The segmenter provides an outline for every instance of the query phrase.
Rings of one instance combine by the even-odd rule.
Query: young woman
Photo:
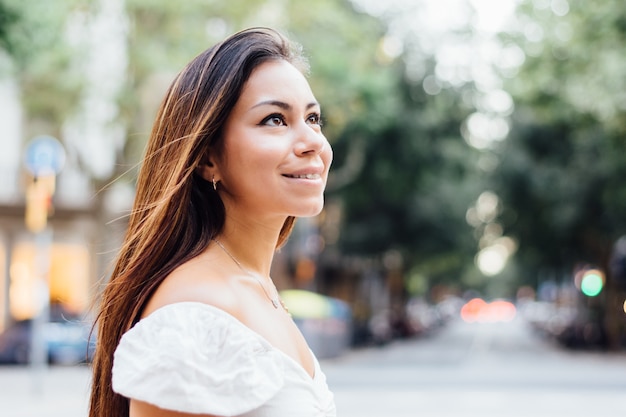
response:
[[[318,363],[281,301],[269,275],[274,251],[286,241],[296,217],[319,214],[333,151],[321,130],[320,108],[305,78],[306,63],[297,49],[278,33],[270,29],[256,28],[239,32],[199,55],[173,81],[158,112],[138,180],[136,198],[124,243],[111,278],[104,291],[98,322],[98,345],[94,361],[90,417],[256,416],[287,417],[335,416],[335,405]]]

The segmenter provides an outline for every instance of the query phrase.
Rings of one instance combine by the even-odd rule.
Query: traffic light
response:
[[[34,233],[40,232],[46,228],[48,217],[52,208],[52,196],[54,192],[55,184],[55,175],[49,175],[33,179],[28,185],[26,191],[26,199],[25,222],[28,229]]]
[[[56,138],[48,135],[41,135],[32,139],[27,145],[24,151],[24,164],[32,179],[26,187],[25,218],[26,227],[32,232],[37,234],[46,228],[48,218],[52,210],[52,199],[55,189],[55,181],[65,162],[66,156],[63,146]]]
[[[589,269],[584,272],[580,284],[580,288],[583,294],[590,297],[594,297],[598,295],[602,290],[604,286],[605,280],[604,273],[597,269]]]

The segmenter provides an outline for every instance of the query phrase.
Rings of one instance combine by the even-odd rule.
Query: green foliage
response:
[[[14,45],[11,39],[11,33],[15,24],[19,21],[19,15],[3,1],[0,4],[0,48],[11,54],[15,53]]]
[[[52,129],[51,133],[58,134],[61,124],[76,106],[82,85],[81,78],[74,65],[74,51],[68,43],[66,36],[67,16],[86,8],[86,3],[79,0],[49,0],[45,1],[27,0],[5,0],[0,7],[0,39],[13,61],[13,74],[19,81],[22,91],[22,99],[29,119],[44,124]]]
[[[352,126],[340,137],[335,146],[338,159],[346,158],[351,149],[351,140],[364,138],[365,158],[364,167],[355,180],[339,191],[344,201],[345,221],[340,243],[344,252],[379,257],[390,248],[399,249],[404,256],[405,268],[412,271],[408,278],[419,276],[433,284],[439,282],[457,282],[464,269],[471,267],[475,244],[470,228],[465,221],[465,212],[480,191],[480,181],[471,156],[473,152],[461,138],[459,126],[472,109],[465,107],[457,90],[444,90],[436,96],[426,96],[420,85],[416,85],[399,76],[397,85],[385,93],[399,99],[384,124],[377,124],[364,132],[363,126]]]
[[[528,18],[538,22],[546,34],[540,45],[518,37],[520,44],[527,52],[527,58],[517,77],[509,81],[508,88],[516,102],[511,136],[500,150],[501,163],[491,179],[506,207],[506,229],[520,241],[519,260],[530,272],[548,268],[554,271],[569,271],[576,262],[584,261],[604,266],[614,240],[626,232],[626,184],[622,181],[626,165],[625,116],[626,61],[618,45],[623,45],[626,40],[624,25],[626,14],[621,1],[616,0],[590,6],[584,1],[570,1],[569,14],[559,17],[546,10],[538,10],[528,1],[523,8]]]

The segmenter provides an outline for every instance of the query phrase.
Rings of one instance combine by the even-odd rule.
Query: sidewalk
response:
[[[4,417],[83,417],[87,416],[88,403],[90,384],[90,369],[86,366],[65,367],[53,366],[40,370],[34,370],[28,367],[20,366],[0,366],[0,414]]]

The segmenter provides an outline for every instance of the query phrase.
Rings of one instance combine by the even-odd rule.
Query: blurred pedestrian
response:
[[[274,251],[286,242],[296,217],[319,214],[333,150],[321,131],[320,108],[305,77],[307,65],[298,47],[272,29],[252,28],[235,34],[193,59],[173,81],[159,109],[139,175],[135,201],[125,240],[102,298],[97,323],[98,344],[94,361],[90,417],[151,416],[270,416],[274,417],[335,416],[335,405],[318,362],[283,305],[269,273]]]

